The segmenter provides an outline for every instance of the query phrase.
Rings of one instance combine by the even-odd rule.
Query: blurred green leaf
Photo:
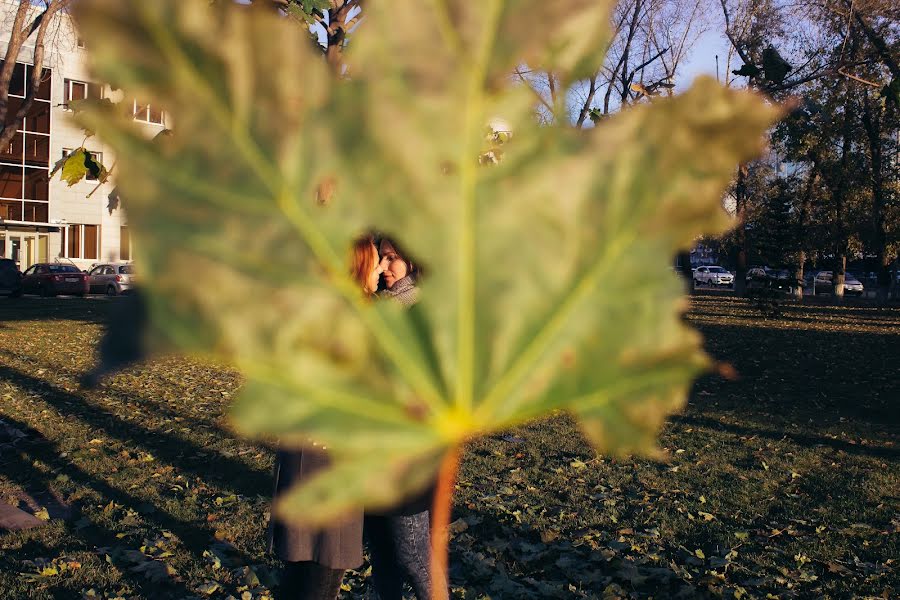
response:
[[[702,233],[718,232],[729,225],[719,200],[736,164],[760,150],[760,136],[778,112],[751,94],[727,90],[706,77],[681,97],[661,99],[603,120],[587,133],[564,125],[537,126],[528,89],[510,84],[506,74],[521,61],[552,68],[563,80],[577,78],[605,46],[609,5],[588,0],[497,2],[484,6],[466,2],[428,3],[410,0],[370,5],[348,53],[347,77],[334,75],[310,46],[304,29],[268,11],[202,0],[83,0],[76,8],[83,35],[91,39],[95,75],[133,96],[161,103],[171,114],[177,131],[155,143],[130,119],[99,105],[77,117],[119,155],[119,185],[135,236],[154,322],[180,347],[221,357],[239,367],[249,380],[231,415],[236,429],[251,436],[277,435],[286,443],[325,445],[334,465],[294,492],[275,510],[311,522],[325,522],[361,505],[383,508],[429,485],[445,452],[475,436],[501,430],[559,408],[576,413],[593,444],[608,452],[650,452],[664,416],[682,405],[691,378],[707,365],[698,337],[681,322],[683,284],[669,268],[670,256]],[[368,302],[345,273],[349,241],[370,226],[396,235],[427,270],[418,304],[409,311],[389,302]],[[500,116],[512,132],[499,165],[479,167],[487,124]]]

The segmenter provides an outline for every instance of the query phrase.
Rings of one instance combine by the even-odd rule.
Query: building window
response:
[[[70,224],[68,227],[67,240],[67,257],[72,258],[97,259],[100,254],[100,226],[92,224]]]
[[[22,221],[22,202],[18,201],[0,200],[0,218],[5,220],[18,221]]]
[[[164,122],[164,113],[159,106],[142,103],[137,100],[134,100],[133,107],[133,116],[135,120],[149,123],[162,125]]]
[[[130,240],[130,235],[128,226],[120,226],[120,259],[125,261],[130,260],[131,249]]]
[[[13,96],[25,96],[25,90],[26,80],[25,65],[22,63],[16,63],[15,67],[14,67],[9,89],[9,94]]]
[[[73,101],[88,99],[99,99],[103,97],[103,90],[101,85],[94,83],[69,79],[64,79],[64,101],[66,105]]]
[[[44,223],[48,222],[48,217],[49,203],[43,202],[24,202],[24,212],[23,221],[40,222]]]
[[[8,146],[3,148],[3,152],[0,152],[0,162],[9,163],[19,163],[23,160],[24,146],[24,134],[18,131],[11,140]]]
[[[49,165],[49,150],[50,144],[49,136],[29,134],[25,134],[24,141],[24,162],[27,167],[43,167],[45,170]]]
[[[47,169],[31,168],[24,168],[24,199],[45,202],[49,201],[49,178]]]
[[[81,254],[81,225],[69,225],[68,230],[68,247],[66,255],[70,258],[80,258]]]
[[[83,226],[84,230],[84,250],[83,257],[86,259],[97,259],[99,255],[99,248],[100,238],[99,234],[100,230],[100,225],[86,225]]]
[[[33,101],[29,109],[23,112],[24,117],[15,126],[17,131],[8,145],[0,149],[0,200],[0,216],[9,220],[44,223],[48,222],[49,174],[50,159],[51,89],[51,70],[42,68]],[[31,89],[34,66],[16,62],[10,82],[5,125],[9,126],[15,123],[15,117],[24,106],[26,93]],[[4,63],[0,60],[0,69]]]
[[[26,114],[23,124],[22,129],[28,132],[44,134],[49,136],[50,130],[51,108],[50,102],[34,102]]]
[[[103,152],[87,151],[87,153],[97,165],[102,165]],[[97,181],[99,173],[89,170],[84,180],[93,181]],[[73,149],[67,148],[62,149],[62,158],[66,157],[73,152]]]
[[[19,200],[23,199],[23,167],[19,165],[0,165],[0,198],[13,199]]]

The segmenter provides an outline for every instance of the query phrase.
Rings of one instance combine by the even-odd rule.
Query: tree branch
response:
[[[729,12],[727,7],[726,0],[720,0],[725,21],[725,34],[733,48],[744,63],[745,64],[752,65],[753,63],[734,37],[732,31]]]
[[[597,90],[597,80],[599,76],[599,70],[590,78],[589,90],[586,98],[579,113],[579,116],[576,123],[576,128],[581,128],[587,117],[590,111],[592,102]]]
[[[895,79],[900,79],[900,65],[897,60],[893,57],[885,41],[866,21],[858,9],[854,14],[857,22],[863,30],[871,44],[876,48],[880,57]]]
[[[883,88],[882,84],[872,82],[862,78],[846,72],[842,67],[836,71],[838,73],[853,80],[878,89]]]
[[[551,115],[553,112],[553,108],[551,104],[547,102],[545,98],[536,90],[534,88],[525,76],[521,70],[517,68],[514,72],[520,79],[532,92],[543,106],[545,108],[551,112]]]
[[[7,147],[19,128],[25,116],[33,105],[34,98],[42,83],[44,54],[44,41],[49,24],[56,13],[70,4],[72,0],[51,0],[44,11],[36,17],[33,24],[26,27],[23,24],[32,6],[29,0],[20,0],[9,42],[3,67],[0,71],[0,122],[5,123],[0,133],[0,147]],[[32,31],[36,31],[33,60],[32,75],[29,86],[25,90],[25,99],[12,119],[8,119],[9,89],[16,61],[24,43],[30,36]]]

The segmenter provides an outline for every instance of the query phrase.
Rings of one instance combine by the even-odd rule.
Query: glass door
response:
[[[24,271],[38,260],[40,252],[43,250],[43,246],[39,243],[36,235],[30,234],[21,234],[5,232],[0,235],[0,257],[9,258],[16,262],[17,267],[20,271]]]
[[[29,268],[35,261],[35,236],[23,236],[23,253],[22,259],[23,263],[22,268]]]
[[[20,271],[24,271],[28,267],[21,263],[22,240],[20,235],[9,235],[9,241],[8,258],[10,258],[16,263],[17,267]]]
[[[44,235],[38,236],[37,245],[37,253],[36,262],[43,263],[48,262],[49,252],[49,236]]]

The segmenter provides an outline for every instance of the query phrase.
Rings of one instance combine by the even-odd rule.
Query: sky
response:
[[[678,90],[684,91],[697,76],[704,75],[716,76],[716,54],[719,54],[719,74],[723,82],[725,77],[727,55],[729,44],[722,34],[722,26],[717,15],[710,19],[709,29],[700,36],[684,62],[680,67],[680,72],[676,82]],[[324,30],[320,27],[312,27],[313,31],[318,34],[321,43],[324,43]],[[250,0],[235,0],[246,3]],[[740,65],[732,65],[733,69]]]
[[[688,56],[686,62],[681,66],[679,79],[685,83],[693,81],[699,75],[706,74],[716,77],[716,64],[715,55],[719,54],[719,71],[720,77],[724,81],[728,48],[728,43],[718,29],[714,27],[701,35]],[[732,68],[738,68],[740,65],[732,65]],[[678,88],[682,88],[680,81]]]

